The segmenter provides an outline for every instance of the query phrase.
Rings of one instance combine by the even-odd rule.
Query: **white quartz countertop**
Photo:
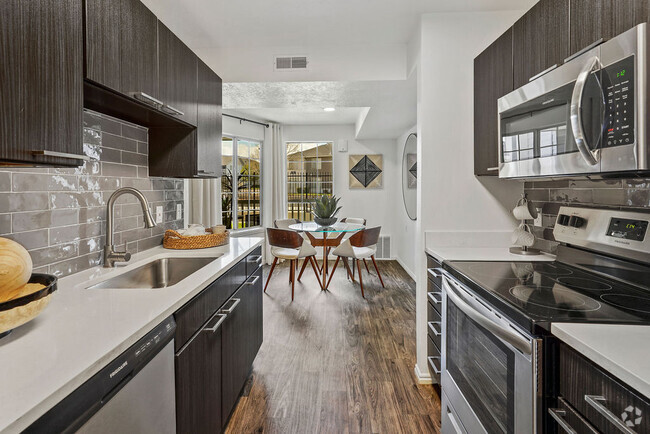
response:
[[[228,246],[188,251],[168,250],[160,246],[135,255],[127,265],[114,268],[96,267],[61,279],[49,305],[38,318],[16,329],[0,342],[0,432],[20,432],[174,312],[263,242],[259,237],[232,237]],[[214,257],[223,255],[175,285],[159,289],[86,289],[87,287],[137,267],[152,260],[167,257]]]
[[[646,343],[650,342],[650,326],[630,325],[588,324],[568,323],[552,323],[551,332],[558,338],[631,387],[650,399],[650,346]]]
[[[441,262],[446,261],[554,261],[556,256],[550,254],[530,255],[523,255],[513,254],[509,252],[511,232],[503,231],[479,232],[460,231],[450,232],[436,232],[432,231],[425,234],[425,252]]]

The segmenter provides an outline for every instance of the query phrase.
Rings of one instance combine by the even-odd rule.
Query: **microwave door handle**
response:
[[[582,70],[578,76],[572,95],[570,107],[570,119],[572,131],[579,151],[586,163],[592,166],[598,165],[599,157],[599,151],[590,149],[585,137],[582,119],[582,103],[585,87],[590,74],[594,70],[600,66],[600,62],[599,57],[595,56],[588,60],[587,66]]]
[[[532,355],[532,343],[509,329],[502,326],[492,321],[476,310],[467,303],[457,294],[451,288],[451,284],[447,288],[447,295],[456,306],[459,309],[470,318],[493,334],[500,339],[526,355]]]

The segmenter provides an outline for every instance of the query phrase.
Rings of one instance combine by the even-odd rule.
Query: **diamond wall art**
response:
[[[379,154],[372,155],[349,155],[349,188],[364,188],[382,188],[383,184],[383,156]]]
[[[407,155],[407,165],[408,169],[407,186],[410,189],[415,189],[417,185],[417,154],[409,153]]]

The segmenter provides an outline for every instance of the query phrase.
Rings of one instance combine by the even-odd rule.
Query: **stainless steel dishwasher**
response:
[[[176,433],[174,350],[174,334],[176,326],[173,317],[169,317],[159,325],[35,422],[25,432],[30,433],[73,432],[98,434],[109,433]]]

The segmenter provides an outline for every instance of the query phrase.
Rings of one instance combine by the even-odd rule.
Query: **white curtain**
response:
[[[206,227],[211,227],[222,223],[221,194],[221,179],[206,179],[202,180],[192,179],[189,184],[190,194],[190,219],[187,224],[200,224]]]
[[[272,195],[271,199],[272,205],[272,217],[271,221],[287,218],[287,176],[286,145],[283,140],[282,125],[278,124],[271,124],[271,132],[272,134],[270,146],[272,147]],[[270,252],[270,248],[267,243],[266,259],[267,263],[271,263],[273,258]]]

